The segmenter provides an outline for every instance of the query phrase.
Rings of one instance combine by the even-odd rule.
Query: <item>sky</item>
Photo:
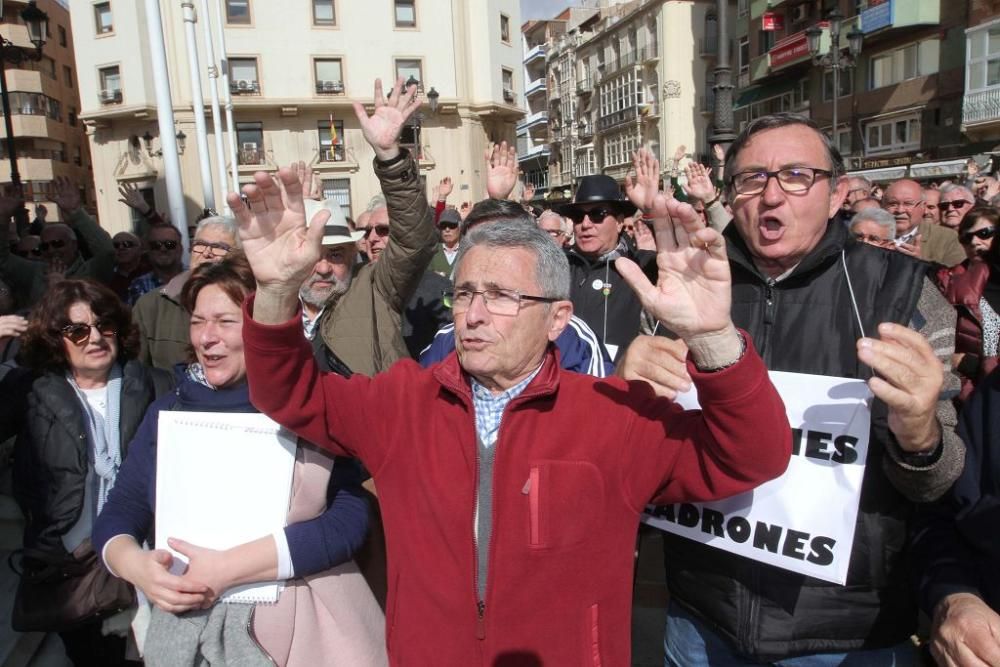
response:
[[[521,18],[522,22],[534,19],[551,19],[570,4],[568,0],[520,0]]]

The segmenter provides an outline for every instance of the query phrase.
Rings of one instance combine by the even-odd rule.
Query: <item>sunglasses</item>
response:
[[[376,226],[368,227],[365,231],[364,238],[368,238],[373,232],[381,237],[385,237],[389,235],[389,225],[374,225]]]
[[[576,210],[565,214],[570,218],[574,224],[581,224],[585,217],[589,217],[592,223],[597,224],[601,223],[609,216],[614,216],[616,213],[614,209],[603,207],[599,207],[584,211]]]
[[[102,337],[109,338],[117,336],[117,329],[113,323],[101,321],[93,325],[85,323],[72,323],[64,327],[60,330],[63,336],[75,345],[79,346],[84,344],[90,337],[90,332],[92,328],[97,330]]]
[[[66,246],[67,242],[68,241],[60,239],[47,242],[41,242],[39,245],[39,249],[42,253],[48,251],[50,247],[54,249],[60,249]]]
[[[964,233],[960,235],[960,242],[963,244],[968,244],[972,241],[973,237],[983,240],[987,240],[991,238],[995,235],[996,229],[993,227],[987,227],[978,230]]]
[[[138,244],[136,242],[127,240],[125,241],[114,241],[112,244],[115,250],[123,248],[128,249],[135,248]]]
[[[971,206],[973,202],[969,202],[965,200],[956,200],[948,202],[942,201],[938,204],[941,211],[946,211],[950,208],[953,208],[957,210],[965,206]]]
[[[459,226],[459,224],[451,221],[446,221],[444,222],[440,222],[438,226],[442,229],[457,229]]]
[[[231,251],[233,247],[223,243],[213,242],[195,241],[191,247],[191,252],[202,256],[218,258],[223,257]]]
[[[166,240],[164,241],[150,241],[148,244],[151,250],[155,250],[156,251],[164,249],[168,250],[172,250],[176,249],[179,245],[178,241],[171,240]]]

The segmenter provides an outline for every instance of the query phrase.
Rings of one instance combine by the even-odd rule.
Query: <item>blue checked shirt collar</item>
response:
[[[495,395],[487,388],[470,376],[477,434],[482,443],[487,447],[492,447],[497,441],[501,420],[504,410],[510,402],[524,391],[540,370],[541,365],[525,379],[518,384],[499,394]]]

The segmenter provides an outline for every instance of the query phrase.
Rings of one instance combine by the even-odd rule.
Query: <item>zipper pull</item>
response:
[[[478,601],[477,606],[477,623],[476,638],[480,640],[485,640],[486,634],[485,622],[484,618],[485,614],[485,601]]]
[[[529,477],[522,489],[521,493],[524,495],[528,495],[530,494],[531,484],[531,478]]]

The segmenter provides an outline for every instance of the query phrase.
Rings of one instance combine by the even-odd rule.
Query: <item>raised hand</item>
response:
[[[685,166],[685,171],[687,178],[687,185],[682,187],[689,198],[704,202],[708,202],[716,197],[716,189],[711,180],[709,170],[703,165],[697,162],[690,162]]]
[[[28,324],[28,320],[20,315],[4,315],[0,317],[0,342],[4,341],[7,339],[19,336],[27,330]]]
[[[313,171],[312,167],[307,165],[304,161],[298,161],[292,165],[296,174],[296,176],[302,188],[304,199],[316,200],[319,201],[323,199],[322,194],[322,188],[317,175]]]
[[[404,82],[402,77],[398,77],[395,86],[390,92],[388,99],[384,97],[381,79],[376,79],[374,95],[374,112],[370,117],[358,101],[353,104],[364,138],[373,148],[378,159],[385,161],[395,158],[399,153],[399,137],[407,119],[416,111],[420,104],[417,86],[413,85],[404,90]]]
[[[635,177],[630,173],[625,176],[625,193],[633,204],[641,211],[648,213],[652,211],[654,199],[659,191],[660,163],[653,153],[648,148],[641,148],[633,154],[633,168],[635,172]]]
[[[523,190],[522,199],[524,202],[528,202],[532,200],[534,196],[535,192],[535,186],[530,183],[525,183],[523,186]]]
[[[67,267],[61,258],[56,257],[48,258],[45,273],[46,285],[50,287],[64,280]]]
[[[67,177],[56,177],[53,182],[53,186],[55,194],[52,199],[62,211],[68,215],[77,211],[81,206],[81,199],[79,189],[75,183]]]
[[[880,339],[862,338],[857,343],[858,359],[869,366],[878,374],[867,382],[875,396],[885,402],[889,409],[888,424],[900,447],[907,452],[929,451],[939,443],[941,429],[936,417],[935,407],[944,382],[943,364],[937,358],[929,342],[918,332],[904,326],[883,322],[878,328]]]
[[[720,165],[724,164],[725,160],[725,150],[721,144],[713,144],[713,154],[716,159]]]
[[[724,239],[717,231],[706,227],[700,216],[690,205],[666,198],[662,193],[654,197],[654,234],[656,238],[658,278],[655,287],[634,262],[625,258],[616,259],[616,268],[636,293],[645,309],[667,327],[690,344],[690,339],[703,334],[713,334],[733,329],[730,313],[731,295],[731,280]],[[666,216],[657,215],[661,208],[666,212]]]
[[[438,188],[438,200],[444,201],[452,193],[454,185],[451,177],[446,176],[439,181]]]
[[[119,186],[119,194],[121,195],[120,202],[133,209],[142,215],[147,215],[151,208],[140,191],[137,185],[130,183],[125,183]]]
[[[637,249],[641,250],[656,251],[655,239],[652,230],[640,217],[636,217],[634,225],[635,231],[635,240]]]
[[[307,230],[301,183],[293,169],[281,168],[277,173],[280,188],[267,172],[254,173],[254,184],[244,186],[243,191],[247,198],[246,204],[237,193],[229,193],[227,200],[238,223],[244,252],[251,265],[260,291],[269,291],[284,296],[297,293],[303,281],[311,272],[320,255],[323,226],[329,218],[330,212],[324,209],[317,213]]]
[[[485,157],[487,165],[487,193],[490,198],[499,199],[508,199],[515,188],[519,172],[515,146],[508,146],[505,140],[500,145],[490,143],[485,152]]]

